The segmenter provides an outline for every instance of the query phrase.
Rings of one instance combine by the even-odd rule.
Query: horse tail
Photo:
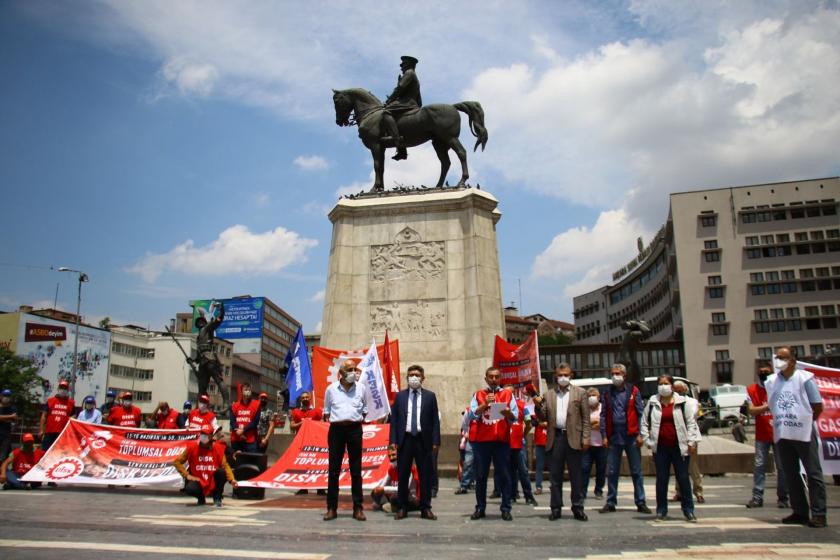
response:
[[[470,129],[472,133],[477,139],[474,149],[475,152],[480,145],[484,151],[488,138],[488,133],[484,125],[484,112],[480,103],[473,101],[466,101],[452,105],[458,110],[468,115]]]

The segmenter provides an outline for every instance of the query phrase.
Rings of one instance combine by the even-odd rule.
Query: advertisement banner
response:
[[[26,482],[54,482],[64,484],[125,485],[168,484],[174,486],[180,485],[182,479],[172,464],[175,458],[183,453],[187,442],[198,438],[198,432],[183,430],[158,430],[127,428],[86,423],[72,418],[56,441],[37,465],[21,479]]]
[[[313,399],[321,404],[327,387],[333,382],[338,380],[338,372],[341,365],[346,359],[352,359],[359,363],[363,358],[367,349],[351,350],[335,350],[314,345],[312,355],[312,377],[314,390]],[[397,376],[400,372],[399,355],[399,339],[390,341],[389,347],[390,361]],[[384,360],[384,345],[377,345],[377,354],[381,364]]]
[[[539,387],[540,376],[538,347],[537,342],[537,334],[535,330],[521,346],[509,343],[497,335],[495,339],[494,349],[493,366],[499,369],[501,373],[501,386],[512,385],[522,387],[531,382],[535,387]]]
[[[813,373],[823,401],[823,411],[815,422],[820,439],[820,457],[824,475],[840,474],[840,369],[829,368],[802,362],[798,362],[797,367]]]
[[[261,475],[246,481],[239,481],[240,486],[281,489],[314,489],[327,488],[329,457],[327,440],[329,428],[329,423],[305,419],[300,429],[288,449],[278,461]],[[363,488],[372,489],[385,482],[390,464],[388,460],[389,424],[363,425],[362,452],[362,470]],[[351,487],[348,458],[344,456],[338,487],[347,489]]]
[[[46,397],[55,391],[60,380],[70,380],[73,369],[73,353],[76,329],[74,324],[30,314],[22,314],[19,323],[17,350],[18,355],[30,360],[37,369],[37,374],[45,380],[44,385]],[[79,403],[84,396],[91,395],[99,401],[103,401],[107,381],[111,336],[110,331],[79,325],[78,353],[79,373],[76,380],[75,393]]]
[[[195,319],[202,316],[209,321],[211,317],[217,317],[220,311],[213,303],[220,301],[224,304],[225,314],[224,320],[216,330],[215,335],[228,340],[262,338],[262,333],[264,306],[263,297],[245,298],[215,300],[196,300],[189,302],[193,309],[193,318],[192,333],[197,334],[198,330],[195,326]]]

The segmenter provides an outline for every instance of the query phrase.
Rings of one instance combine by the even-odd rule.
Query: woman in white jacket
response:
[[[653,454],[656,472],[656,521],[663,521],[667,518],[668,498],[668,490],[671,467],[673,465],[682,498],[682,512],[688,522],[695,523],[696,519],[688,471],[690,456],[695,454],[701,437],[692,409],[686,409],[686,399],[673,391],[673,377],[669,375],[661,375],[658,379],[658,394],[651,397],[644,409],[641,427],[641,436]]]

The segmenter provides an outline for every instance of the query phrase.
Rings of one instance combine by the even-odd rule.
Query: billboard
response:
[[[201,315],[209,321],[211,317],[218,317],[220,310],[214,303],[219,301],[223,302],[225,311],[224,319],[214,333],[217,337],[232,341],[234,345],[234,353],[260,353],[261,347],[264,307],[263,297],[215,300],[194,300],[189,303],[193,308],[193,318],[192,333],[199,333],[194,321]]]
[[[76,332],[74,324],[35,315],[21,313],[19,322],[16,354],[30,360],[37,369],[37,374],[44,378],[45,397],[54,392],[60,379],[70,380],[73,368],[73,352]],[[75,394],[77,402],[84,396],[92,395],[99,401],[104,399],[108,372],[111,335],[110,331],[80,325],[78,347],[79,374],[76,380],[76,389]]]

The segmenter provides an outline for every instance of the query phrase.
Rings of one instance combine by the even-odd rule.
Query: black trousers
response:
[[[361,423],[342,424],[338,423],[331,423],[329,428],[328,437],[329,463],[328,476],[327,509],[337,509],[339,489],[339,482],[343,458],[346,450],[349,462],[349,469],[351,477],[351,488],[354,508],[362,508],[363,500],[361,466],[362,452],[362,437],[363,431]]]
[[[550,506],[552,510],[560,510],[563,505],[562,489],[563,485],[563,474],[564,468],[568,468],[571,490],[572,510],[583,510],[582,459],[582,451],[573,449],[568,442],[566,430],[557,429],[551,450],[550,467],[550,477],[551,495]]]
[[[431,509],[432,487],[435,479],[434,464],[435,455],[431,448],[426,448],[421,435],[413,436],[409,433],[406,433],[402,444],[397,453],[398,483],[398,504],[401,509],[408,509],[409,497],[409,482],[412,464],[416,464],[419,476],[420,498],[420,510]]]
[[[224,486],[227,480],[225,471],[221,467],[215,471],[213,476],[215,485],[212,495],[213,499],[221,499],[224,490]],[[198,481],[186,481],[184,492],[188,495],[197,498],[199,503],[204,503],[205,499],[203,488],[201,486]]]

